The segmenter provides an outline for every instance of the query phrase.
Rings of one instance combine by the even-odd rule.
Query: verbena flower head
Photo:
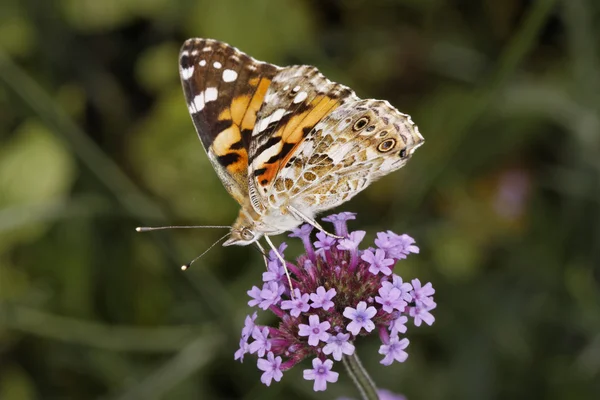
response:
[[[340,213],[322,219],[334,224],[334,232],[343,239],[336,239],[321,232],[316,233],[317,241],[311,242],[312,226],[304,225],[292,231],[291,237],[301,238],[307,252],[298,258],[295,264],[287,262],[293,288],[291,293],[283,267],[273,251],[269,253],[268,269],[263,275],[263,285],[249,290],[249,306],[271,311],[280,319],[275,327],[256,324],[257,312],[246,318],[239,347],[234,358],[243,361],[244,354],[258,354],[258,367],[263,373],[261,381],[269,386],[273,380],[279,381],[285,372],[308,357],[313,367],[304,370],[304,379],[313,381],[315,391],[325,390],[328,383],[337,382],[336,363],[355,352],[354,340],[358,337],[377,333],[382,343],[378,351],[383,357],[380,362],[385,366],[407,360],[409,339],[399,336],[407,333],[407,323],[412,319],[414,326],[430,325],[435,321],[431,312],[436,306],[433,297],[435,291],[430,283],[422,284],[418,278],[406,283],[394,270],[398,262],[419,251],[413,238],[405,234],[399,235],[389,231],[378,233],[373,247],[363,250],[359,248],[365,236],[365,231],[348,232],[347,221],[355,218],[355,213]],[[287,246],[284,242],[278,250],[282,255]]]

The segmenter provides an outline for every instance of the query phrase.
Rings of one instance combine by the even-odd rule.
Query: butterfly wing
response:
[[[387,102],[378,100],[358,100],[341,106],[316,125],[308,136],[311,140],[306,140],[298,147],[295,160],[284,167],[276,179],[274,187],[285,187],[285,191],[281,191],[275,194],[276,206],[286,203],[315,213],[333,208],[347,201],[378,179],[404,166],[418,147],[425,141],[409,116],[398,111]]]
[[[216,172],[229,193],[242,205],[248,199],[248,153],[251,135],[255,125],[257,115],[273,78],[281,68],[271,64],[260,62],[234,48],[224,43],[209,39],[189,39],[184,44],[180,52],[180,76],[188,108],[198,135]]]
[[[274,206],[268,197],[275,191],[284,190],[289,183],[276,188],[277,179],[286,165],[296,159],[299,147],[308,140],[313,129],[320,121],[343,104],[357,99],[353,91],[345,86],[332,82],[323,76],[314,66],[293,66],[282,69],[274,78],[268,90],[258,116],[251,138],[249,156],[250,197],[254,206],[258,208],[262,203]]]
[[[348,89],[341,85],[330,82],[319,74],[312,78],[299,78],[295,100],[291,103],[299,105],[294,108],[284,101],[286,92],[292,87],[284,80],[280,84],[279,77],[284,74],[285,70],[274,78],[273,83],[267,94],[267,99],[272,95],[280,103],[271,105],[268,101],[261,109],[250,147],[250,168],[253,172],[255,190],[262,200],[275,209],[291,205],[309,215],[335,207],[345,202],[364,189],[376,179],[404,166],[416,148],[423,143],[423,138],[409,116],[398,111],[385,101],[359,99]],[[251,183],[249,195],[255,194]],[[309,75],[305,73],[295,73],[300,77]],[[298,96],[307,102],[296,102]]]

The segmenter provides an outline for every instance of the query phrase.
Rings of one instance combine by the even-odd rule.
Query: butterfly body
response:
[[[180,55],[180,73],[189,111],[201,141],[215,170],[228,191],[240,205],[240,213],[225,244],[248,245],[263,236],[286,232],[305,222],[318,226],[314,219],[316,214],[342,204],[364,189],[376,179],[404,166],[415,150],[425,141],[409,116],[398,111],[386,101],[358,98],[350,88],[326,79],[315,67],[307,66],[280,67],[258,61],[224,43],[208,39],[189,39],[183,46]]]

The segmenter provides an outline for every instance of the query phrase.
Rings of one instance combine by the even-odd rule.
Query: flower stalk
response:
[[[351,355],[345,355],[342,359],[343,364],[348,374],[360,393],[363,400],[378,400],[379,398],[375,384],[360,361],[356,352]]]

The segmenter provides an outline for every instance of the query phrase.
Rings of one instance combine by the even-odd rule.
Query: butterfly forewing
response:
[[[274,65],[260,62],[224,43],[208,39],[190,39],[184,43],[180,53],[180,75],[189,111],[200,139],[216,172],[231,195],[242,205],[248,197],[247,179],[248,169],[248,152],[251,134],[256,122],[256,115],[260,108],[273,78],[280,69]]]

